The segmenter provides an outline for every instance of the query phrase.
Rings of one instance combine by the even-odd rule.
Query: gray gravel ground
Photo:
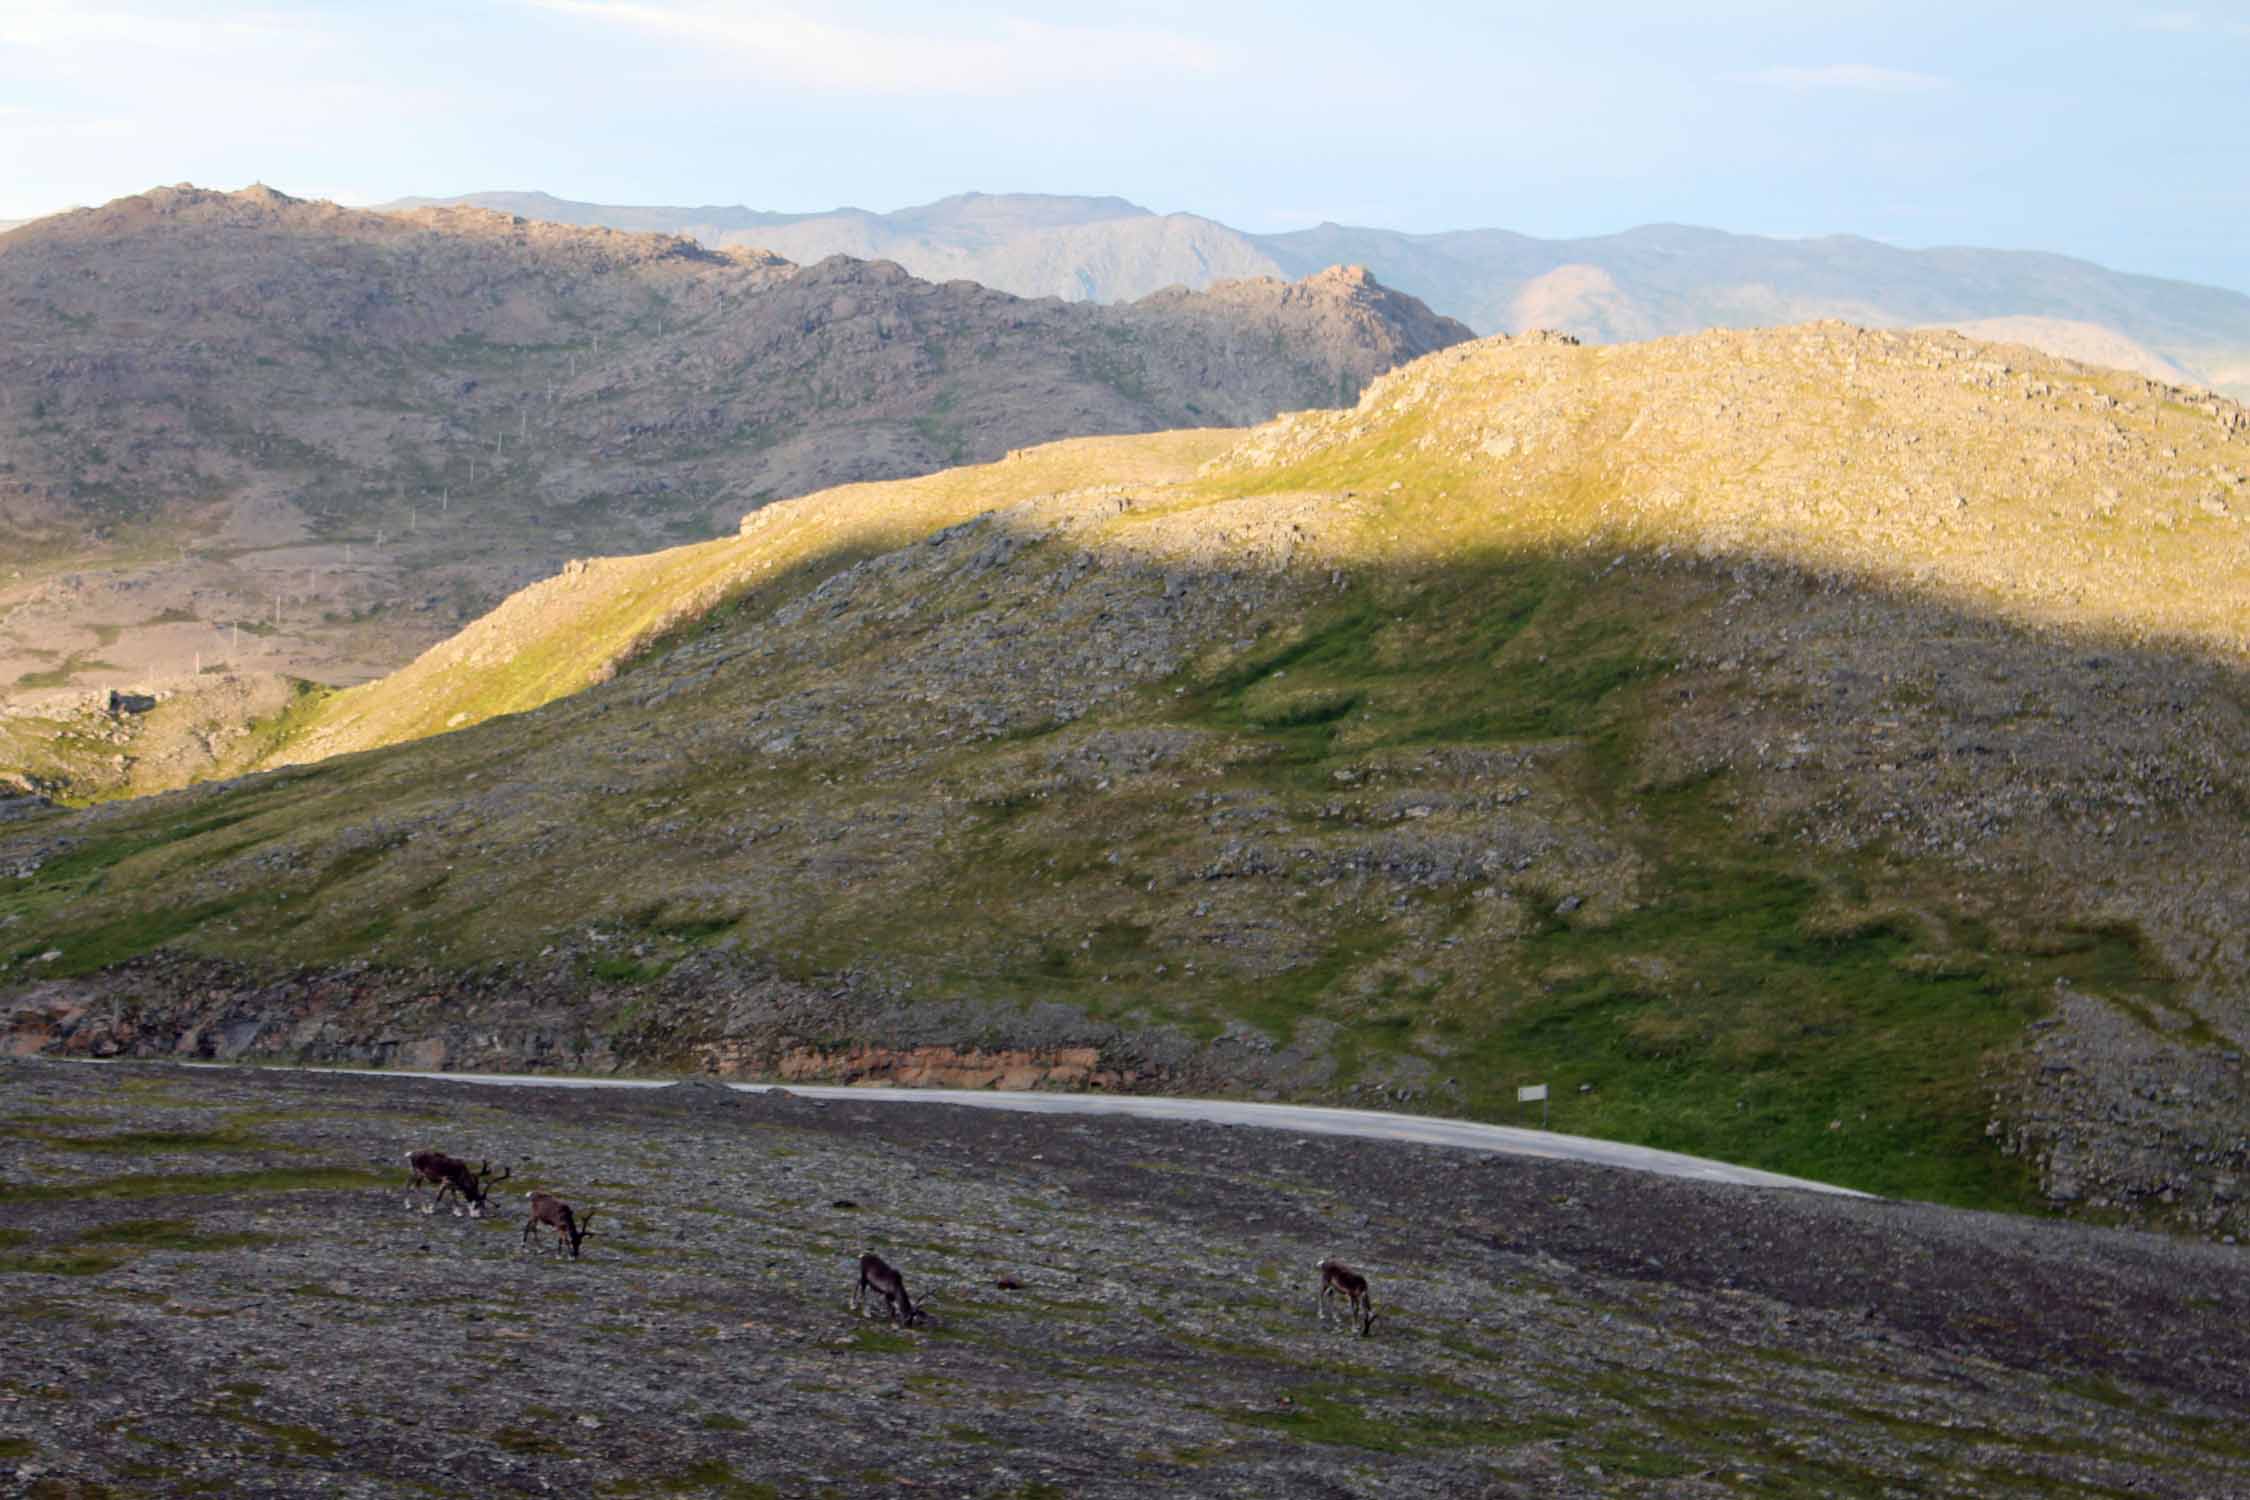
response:
[[[2243,1251],[2131,1233],[1792,1192],[1723,1187],[1585,1166],[1230,1127],[818,1101],[689,1085],[649,1093],[474,1089],[415,1079],[0,1062],[0,1493],[45,1496],[232,1494],[943,1495],[2127,1495],[2227,1497],[2250,1493],[2250,1338]],[[513,1173],[483,1221],[408,1211],[402,1154],[423,1145],[507,1161]],[[898,1263],[931,1316],[906,1333],[849,1314],[854,1258],[866,1246]],[[1364,1341],[1314,1321],[1312,1265],[1330,1253],[1369,1271],[1382,1317]],[[579,1262],[520,1248],[522,1192],[536,1185],[599,1212]]]

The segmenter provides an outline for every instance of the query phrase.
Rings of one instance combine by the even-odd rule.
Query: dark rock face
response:
[[[7,822],[54,809],[55,804],[43,797],[33,794],[0,790],[0,822]]]

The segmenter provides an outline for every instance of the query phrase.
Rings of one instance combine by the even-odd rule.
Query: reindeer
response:
[[[473,1170],[463,1161],[433,1150],[406,1153],[412,1174],[408,1183],[410,1208],[416,1206],[417,1196],[413,1190],[426,1183],[438,1184],[438,1191],[422,1212],[434,1215],[438,1206],[449,1193],[458,1194],[467,1207],[468,1217],[481,1218],[490,1187],[508,1177],[513,1168],[505,1168],[496,1176],[492,1176],[488,1159]],[[453,1211],[459,1217],[463,1210],[458,1207]]]
[[[865,1302],[868,1291],[873,1289],[886,1303],[891,1319],[900,1326],[909,1327],[922,1315],[910,1297],[899,1272],[871,1250],[860,1256],[858,1285],[850,1306],[863,1317],[867,1316]]]
[[[589,1232],[594,1211],[589,1211],[583,1220],[576,1219],[572,1209],[567,1203],[543,1191],[536,1190],[526,1193],[531,1215],[524,1228],[522,1239],[527,1245],[535,1229],[543,1225],[554,1230],[558,1237],[558,1248],[567,1247],[570,1258],[579,1259],[580,1245]]]
[[[1344,1298],[1346,1317],[1356,1323],[1359,1336],[1367,1337],[1375,1318],[1368,1281],[1363,1275],[1333,1259],[1322,1259],[1317,1266],[1320,1277],[1318,1311],[1321,1322],[1327,1322],[1329,1300],[1333,1295]]]

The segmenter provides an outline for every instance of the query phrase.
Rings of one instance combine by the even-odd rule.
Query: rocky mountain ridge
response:
[[[541,586],[397,679],[327,701],[269,752],[288,770],[164,799],[20,819],[0,831],[0,1005],[18,1050],[860,1077],[975,1064],[1053,1081],[1409,1104],[1508,1119],[1519,1083],[1554,1083],[1558,1124],[1906,1196],[2130,1220],[2221,1238],[2243,1233],[2246,904],[2250,413],[2211,395],[1958,338],[1825,325],[1594,348],[1556,337],[1484,340],[1381,376],[1350,411],[1297,414],[1249,431],[1070,441],[989,465],[767,506],[736,537],[596,564]]]
[[[477,193],[439,201],[485,203],[535,217],[666,230],[716,245],[760,245],[800,260],[834,252],[891,257],[921,276],[961,276],[1018,293],[1108,301],[1244,275],[1302,276],[1329,264],[1354,263],[1483,333],[1556,329],[1593,341],[1630,341],[1719,327],[1755,327],[1834,317],[1869,326],[1943,325],[1990,337],[1990,320],[2014,320],[2008,338],[2066,357],[2087,358],[2153,376],[2250,398],[2250,295],[2129,273],[2057,255],[1956,247],[1910,250],[1850,235],[1780,240],[1683,225],[1646,225],[1617,234],[1549,240],[1493,228],[1417,234],[1331,223],[1288,233],[1250,234],[1190,213],[1158,214],[1119,199],[970,193],[893,213],[764,214],[741,209],[633,208],[564,201],[543,193]]]
[[[726,531],[758,504],[845,481],[915,474],[1074,434],[1249,423],[1290,408],[1349,400],[1381,370],[1469,334],[1359,272],[1233,283],[1112,308],[1027,301],[965,283],[920,282],[892,264],[832,257],[802,268],[768,254],[713,251],[685,238],[559,226],[463,207],[384,215],[298,201],[264,188],[229,194],[181,186],[39,221],[0,241],[0,629],[0,765],[80,795],[164,786],[241,757],[242,699],[272,715],[281,678],[349,684],[387,671],[573,555],[634,552]],[[122,719],[97,712],[113,688],[160,694],[163,714]]]

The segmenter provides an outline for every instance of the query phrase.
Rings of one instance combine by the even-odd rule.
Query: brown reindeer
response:
[[[867,1316],[865,1301],[869,1289],[875,1291],[886,1303],[892,1322],[908,1328],[922,1315],[910,1297],[899,1272],[871,1250],[860,1256],[858,1284],[851,1307],[863,1317]]]
[[[1327,1322],[1329,1300],[1332,1296],[1344,1298],[1346,1317],[1355,1322],[1359,1336],[1368,1336],[1375,1318],[1367,1277],[1332,1259],[1323,1259],[1318,1264],[1320,1279],[1318,1309],[1320,1321]]]
[[[528,1243],[535,1229],[543,1225],[553,1230],[558,1236],[558,1249],[566,1248],[571,1259],[579,1258],[580,1246],[589,1231],[595,1211],[589,1211],[582,1220],[576,1219],[572,1209],[567,1203],[543,1191],[535,1190],[525,1194],[529,1201],[530,1217],[523,1230],[522,1241]]]
[[[497,1176],[492,1175],[488,1159],[473,1170],[463,1161],[435,1151],[414,1151],[406,1154],[412,1173],[408,1184],[410,1208],[416,1206],[418,1195],[413,1191],[424,1184],[436,1184],[438,1189],[432,1200],[421,1211],[433,1215],[448,1193],[459,1194],[470,1218],[482,1218],[490,1187],[507,1178],[513,1170],[505,1167]],[[463,1210],[457,1206],[454,1214],[459,1217]]]

